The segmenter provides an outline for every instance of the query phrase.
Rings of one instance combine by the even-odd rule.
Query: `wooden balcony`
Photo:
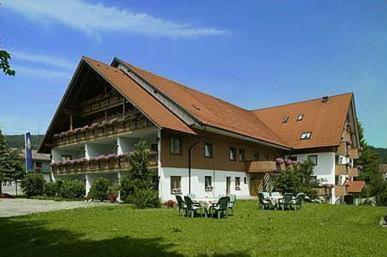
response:
[[[285,164],[279,164],[279,165],[274,161],[248,161],[245,163],[246,167],[246,172],[253,173],[261,173],[276,172],[285,171]]]
[[[359,157],[359,149],[350,147],[348,150],[348,152],[349,158],[354,159],[360,158]]]
[[[347,186],[343,185],[336,185],[335,188],[335,195],[336,197],[343,196],[347,195],[348,194],[347,190]]]
[[[86,116],[95,113],[100,112],[113,107],[117,106],[122,105],[124,100],[121,96],[113,94],[107,94],[103,95],[97,96],[89,100],[82,102],[80,112],[81,116]]]
[[[320,196],[327,196],[331,195],[331,188],[325,187],[327,186],[321,186],[323,187],[314,188],[314,191],[315,189],[317,195]]]
[[[356,167],[348,167],[348,175],[351,177],[355,177],[359,176],[359,169]]]
[[[130,165],[129,155],[123,155],[119,156],[115,155],[109,156],[102,156],[88,160],[85,159],[81,159],[56,163],[51,164],[52,172],[56,174],[72,174],[85,173],[104,172],[125,171],[129,171]],[[150,168],[152,169],[157,168],[157,152],[152,152],[149,157]]]
[[[345,164],[336,164],[335,167],[335,174],[336,176],[343,175],[347,175],[347,165]]]
[[[348,155],[347,154],[347,143],[345,142],[341,142],[337,149],[337,154],[344,156]]]
[[[95,123],[91,125],[69,131],[63,132],[59,134],[54,134],[54,146],[60,146],[70,144],[77,143],[94,139],[99,138],[108,137],[106,136],[116,135],[153,126],[153,125],[146,117],[142,116],[136,118],[129,116],[131,117],[120,118],[116,118],[109,121],[104,121],[99,123]]]

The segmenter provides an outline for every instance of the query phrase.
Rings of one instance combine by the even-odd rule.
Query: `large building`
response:
[[[145,137],[153,152],[152,164],[159,177],[159,193],[162,200],[173,199],[175,194],[194,194],[201,197],[234,194],[240,197],[255,196],[257,191],[266,190],[270,185],[270,178],[282,171],[293,161],[312,160],[315,165],[315,174],[321,185],[317,192],[331,203],[340,203],[348,193],[346,183],[358,175],[358,170],[353,164],[359,153],[359,143],[354,96],[350,93],[257,110],[247,110],[139,68],[116,58],[108,65],[87,57],[83,57],[58,108],[39,149],[43,153],[52,153],[52,175],[54,179],[63,176],[70,176],[85,180],[87,192],[96,177],[103,176],[117,182],[128,170],[128,155],[138,140]]]

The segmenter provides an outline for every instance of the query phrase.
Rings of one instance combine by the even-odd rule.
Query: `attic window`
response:
[[[304,114],[299,114],[297,118],[297,121],[299,121],[303,120]]]
[[[311,134],[313,133],[309,132],[303,132],[301,135],[300,140],[306,140],[311,138]]]
[[[283,120],[283,123],[285,123],[289,120],[289,116],[285,116]]]

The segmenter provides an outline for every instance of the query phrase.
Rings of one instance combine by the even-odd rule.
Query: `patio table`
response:
[[[191,200],[196,203],[200,203],[203,208],[205,209],[206,215],[207,216],[208,211],[209,213],[209,208],[213,205],[211,204],[217,203],[219,199],[217,198],[196,198]]]
[[[284,198],[282,197],[284,196],[271,196],[267,197],[268,201],[269,199],[273,205],[274,206],[278,205],[279,201]]]

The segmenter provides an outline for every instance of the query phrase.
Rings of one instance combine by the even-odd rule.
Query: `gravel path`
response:
[[[17,216],[29,214],[39,212],[45,212],[57,210],[68,209],[80,208],[87,207],[105,205],[109,203],[94,202],[74,201],[66,201],[60,202],[49,200],[22,199],[0,199],[0,217],[4,217]]]

